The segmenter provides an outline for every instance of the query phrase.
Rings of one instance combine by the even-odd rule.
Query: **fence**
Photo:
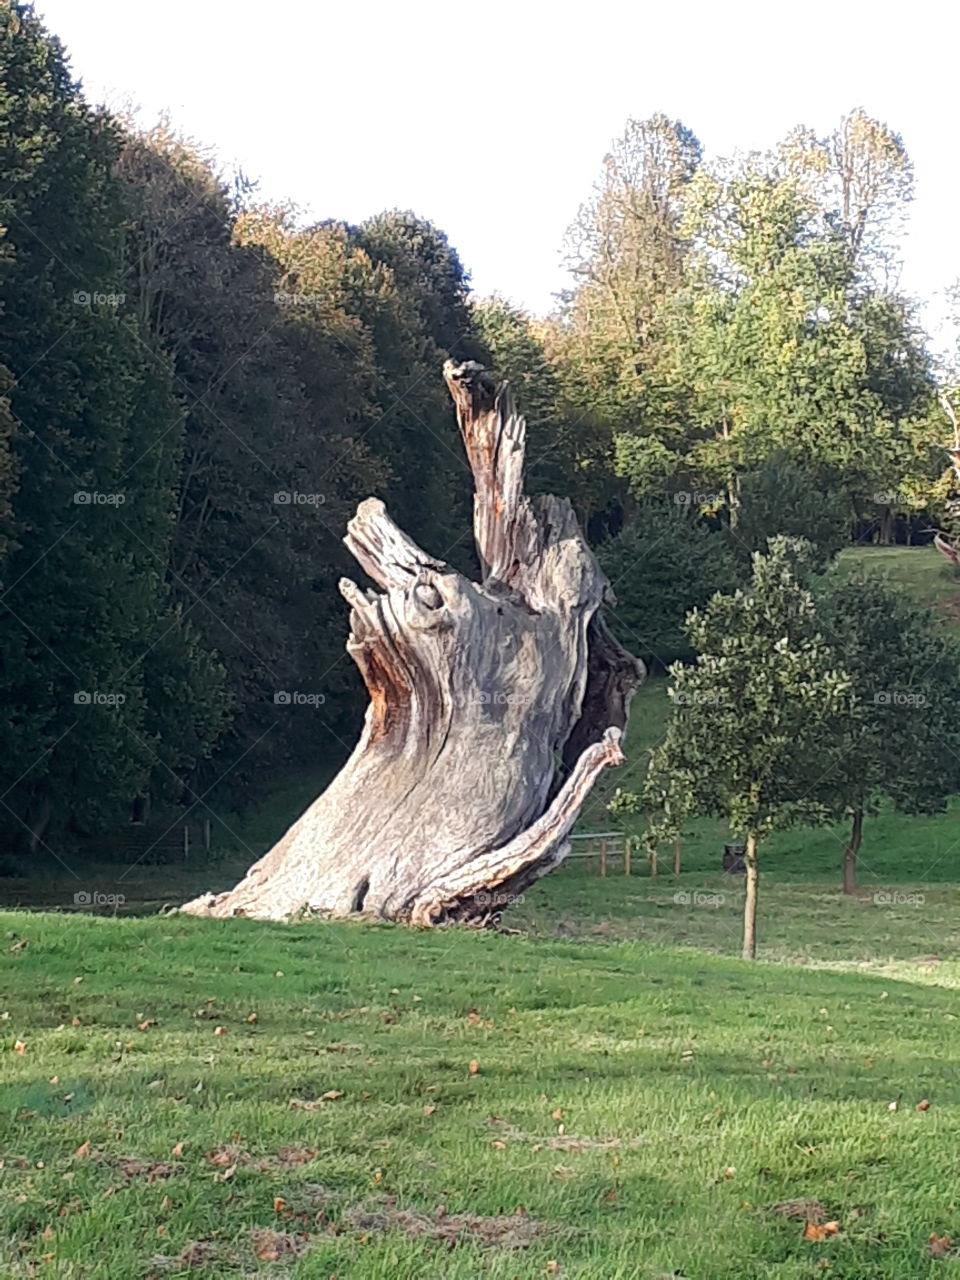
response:
[[[590,857],[599,852],[599,875],[607,876],[608,859],[611,855],[616,858],[616,847],[622,843],[622,858],[623,874],[632,875],[634,852],[639,843],[639,837],[626,835],[621,831],[607,831],[605,832],[589,832],[572,834],[569,838],[572,842],[582,842],[584,846],[583,851],[573,848],[568,857]],[[674,846],[673,874],[679,875],[681,870],[681,850],[679,839]],[[656,878],[658,871],[658,858],[656,852],[651,852],[648,857],[649,877]]]

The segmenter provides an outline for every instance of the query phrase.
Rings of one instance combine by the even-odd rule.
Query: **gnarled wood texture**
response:
[[[232,891],[196,899],[182,909],[193,914],[281,919],[305,911],[337,917],[360,913],[422,925],[452,922],[489,923],[518,892],[557,865],[569,850],[568,835],[599,772],[623,760],[619,742],[633,691],[645,673],[606,629],[599,610],[610,589],[583,537],[569,502],[552,497],[527,498],[522,491],[526,425],[514,410],[507,384],[496,385],[478,364],[448,365],[444,369],[475,481],[474,533],[484,576],[475,584],[418,548],[391,520],[380,500],[367,499],[349,524],[345,543],[380,591],[363,590],[346,578],[339,585],[351,609],[348,648],[368,687],[370,703],[360,741],[339,776]]]

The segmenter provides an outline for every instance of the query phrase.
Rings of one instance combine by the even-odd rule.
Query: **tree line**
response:
[[[627,125],[568,238],[574,286],[551,317],[536,319],[499,298],[474,300],[460,256],[437,227],[410,212],[387,211],[355,226],[333,219],[306,227],[291,206],[265,206],[242,176],[226,180],[209,155],[164,124],[146,132],[86,102],[62,48],[26,3],[0,5],[0,283],[0,828],[8,847],[45,848],[122,824],[134,812],[228,796],[250,800],[294,768],[326,769],[347,754],[362,714],[362,687],[344,653],[345,618],[335,583],[349,563],[339,539],[359,500],[375,494],[419,544],[470,573],[470,477],[439,372],[445,358],[477,359],[507,374],[529,422],[529,490],[569,493],[618,590],[624,642],[663,663],[688,650],[682,617],[719,587],[737,588],[770,534],[804,534],[824,559],[865,527],[888,539],[913,516],[940,523],[951,485],[944,474],[935,370],[909,303],[891,285],[913,173],[900,138],[857,111],[825,140],[799,129],[771,154],[709,164],[688,128],[661,116]]]

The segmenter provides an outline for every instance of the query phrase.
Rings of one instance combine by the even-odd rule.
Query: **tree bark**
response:
[[[389,518],[382,502],[368,498],[349,524],[345,542],[380,592],[342,580],[339,587],[351,607],[348,651],[360,669],[371,698],[359,743],[339,776],[231,892],[203,895],[182,909],[193,914],[280,919],[303,913],[340,917],[360,914],[421,925],[457,922],[493,924],[504,906],[566,856],[570,830],[599,772],[624,760],[619,743],[633,691],[645,674],[643,665],[620,646],[605,626],[599,608],[612,594],[566,500],[522,494],[525,421],[515,413],[508,386],[495,384],[478,364],[444,366],[475,484],[474,533],[482,571],[481,583],[469,581],[416,546]]]
[[[748,835],[745,848],[746,890],[744,905],[742,959],[754,960],[756,956],[756,925],[758,890],[758,843],[755,835]]]
[[[861,844],[864,812],[862,806],[855,809],[853,815],[850,839],[845,849],[843,865],[843,893],[848,894],[855,894],[857,886],[857,860],[859,849]]]

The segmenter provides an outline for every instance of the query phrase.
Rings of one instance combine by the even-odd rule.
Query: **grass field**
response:
[[[592,936],[590,942],[354,925],[305,926],[7,913],[4,963],[4,1069],[0,1097],[3,1216],[0,1274],[113,1278],[245,1274],[370,1278],[567,1276],[591,1279],[682,1276],[695,1280],[820,1276],[889,1280],[960,1273],[960,1258],[930,1256],[929,1238],[960,1235],[960,1090],[957,992],[941,984],[929,958],[907,977],[757,963]],[[822,1242],[803,1238],[804,1220],[839,1224]],[[886,925],[892,952],[911,950],[893,918]],[[872,928],[851,908],[849,930],[865,944]],[[602,915],[595,879],[576,887]],[[803,941],[803,907],[794,902],[794,944]]]
[[[297,816],[315,788],[300,779],[258,811],[232,820],[216,863],[144,868],[75,863],[38,881],[0,880],[12,909],[0,915],[0,1276],[104,1280],[247,1275],[335,1280],[517,1280],[554,1275],[582,1280],[905,1280],[960,1276],[960,833],[957,812],[921,821],[883,812],[866,823],[859,897],[838,892],[843,830],[787,832],[763,847],[758,964],[738,961],[741,882],[720,872],[723,826],[694,822],[684,835],[679,878],[667,849],[656,879],[638,856],[628,878],[612,851],[605,879],[594,858],[571,860],[503,917],[511,933],[425,932],[370,924],[278,925],[157,915],[158,906],[227,884]],[[665,682],[651,681],[635,701],[624,769],[608,773],[584,812],[580,829],[638,832],[637,818],[611,815],[605,807],[615,786],[635,787],[665,721]],[[935,552],[903,550],[891,560],[908,590],[949,601]],[[76,890],[127,896],[115,918],[73,910]],[[869,561],[889,555],[872,548],[847,555]]]

